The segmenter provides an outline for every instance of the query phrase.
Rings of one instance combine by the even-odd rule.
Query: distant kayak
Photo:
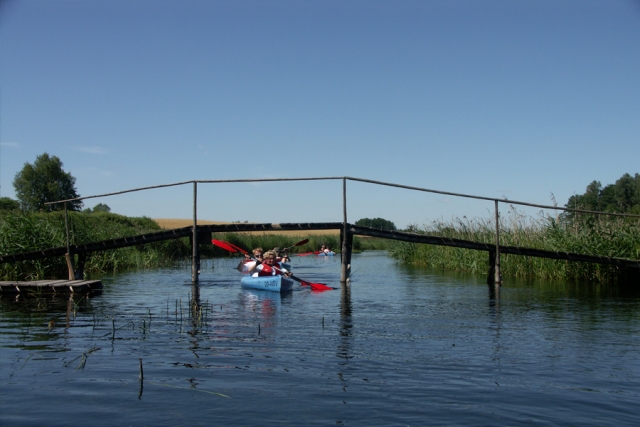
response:
[[[318,251],[317,256],[334,256],[335,254],[335,252],[331,251],[329,252],[319,252]]]
[[[275,276],[262,276],[256,277],[250,276],[246,276],[241,279],[241,285],[247,288],[271,291],[280,292],[284,292],[291,291],[294,284],[294,280],[280,275]]]

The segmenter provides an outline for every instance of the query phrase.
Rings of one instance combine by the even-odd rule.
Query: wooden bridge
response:
[[[52,203],[63,203],[75,200],[109,196],[148,189],[187,184],[193,184],[193,225],[181,228],[76,245],[71,245],[67,227],[67,246],[47,249],[31,252],[6,255],[0,255],[0,263],[15,262],[62,256],[66,257],[69,273],[69,280],[82,279],[85,260],[88,253],[156,242],[179,238],[189,237],[192,245],[192,283],[198,283],[200,260],[200,244],[211,244],[211,233],[277,231],[298,231],[303,235],[305,231],[316,230],[340,230],[341,262],[341,282],[349,283],[353,235],[376,237],[416,243],[456,247],[488,252],[489,262],[488,283],[499,286],[501,281],[500,270],[500,253],[611,265],[626,268],[640,269],[640,261],[634,260],[564,252],[558,252],[531,248],[499,245],[499,216],[498,203],[505,203],[594,214],[621,215],[541,205],[502,199],[497,199],[440,191],[348,177],[328,177],[326,178],[286,178],[239,180],[194,181],[128,190],[120,192],[61,201]],[[496,240],[494,244],[442,237],[403,231],[394,231],[358,226],[347,222],[346,197],[346,180],[352,180],[413,190],[492,201],[495,203],[496,226]],[[309,223],[238,223],[217,225],[197,225],[197,183],[323,180],[324,179],[341,179],[343,183],[343,222]],[[623,215],[628,216],[640,217],[640,215]]]

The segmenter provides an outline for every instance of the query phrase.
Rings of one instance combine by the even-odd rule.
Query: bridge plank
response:
[[[0,281],[0,294],[13,294],[29,292],[56,293],[77,293],[81,294],[91,291],[102,289],[102,282],[99,280],[39,280],[35,281]]]

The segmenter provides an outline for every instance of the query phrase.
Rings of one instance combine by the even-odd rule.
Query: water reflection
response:
[[[198,357],[197,351],[199,346],[197,336],[201,329],[204,323],[204,310],[200,300],[200,285],[197,283],[193,283],[191,287],[190,310],[190,315],[192,328],[189,334],[194,338],[191,341],[192,344],[190,349],[197,359]]]
[[[400,267],[382,254],[354,255],[354,282],[337,290],[318,294],[302,288],[289,294],[241,289],[236,271],[223,260],[195,286],[189,280],[189,270],[139,272],[117,275],[105,282],[104,294],[98,298],[65,298],[0,300],[0,370],[3,398],[0,425],[74,424],[73,420],[91,419],[96,426],[122,425],[122,415],[151,424],[172,420],[184,425],[207,421],[227,425],[419,425],[425,418],[438,425],[502,425],[543,424],[596,426],[604,419],[616,419],[617,425],[637,425],[638,361],[639,299],[612,296],[613,291],[568,284],[506,281],[497,295],[488,289],[484,277]],[[299,275],[311,280],[338,285],[339,264],[298,259]]]
[[[343,385],[342,390],[346,392],[349,385],[349,380],[344,376],[348,373],[345,372],[349,359],[353,357],[352,352],[352,327],[353,329],[352,317],[351,284],[342,282],[340,290],[340,330],[339,328],[340,338],[337,350],[337,357],[344,360],[339,363],[339,367],[337,375]]]

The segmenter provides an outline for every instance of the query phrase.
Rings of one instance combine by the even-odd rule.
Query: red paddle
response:
[[[289,277],[299,282],[301,285],[310,287],[314,290],[318,291],[333,290],[338,288],[329,287],[325,284],[319,283],[313,283],[305,281],[291,274]],[[234,253],[239,251],[248,255],[247,251],[234,245],[230,243],[213,239],[212,242],[215,245]],[[251,259],[255,260],[259,265],[262,261],[259,261],[252,256],[251,255]],[[283,272],[276,267],[273,267],[278,271]]]
[[[305,244],[309,242],[309,239],[305,239],[299,242],[298,242],[292,246],[291,246],[287,248],[283,249],[283,252],[286,252],[295,247],[304,245]]]
[[[239,252],[243,253],[244,254],[248,254],[248,252],[241,248],[229,242],[223,242],[235,249]]]
[[[305,252],[307,253],[303,253],[295,254],[298,256],[306,256],[314,254],[314,252]]]
[[[212,243],[217,246],[222,248],[233,253],[239,252],[237,251],[239,250],[235,248],[230,244],[226,242],[214,239],[212,239]]]

